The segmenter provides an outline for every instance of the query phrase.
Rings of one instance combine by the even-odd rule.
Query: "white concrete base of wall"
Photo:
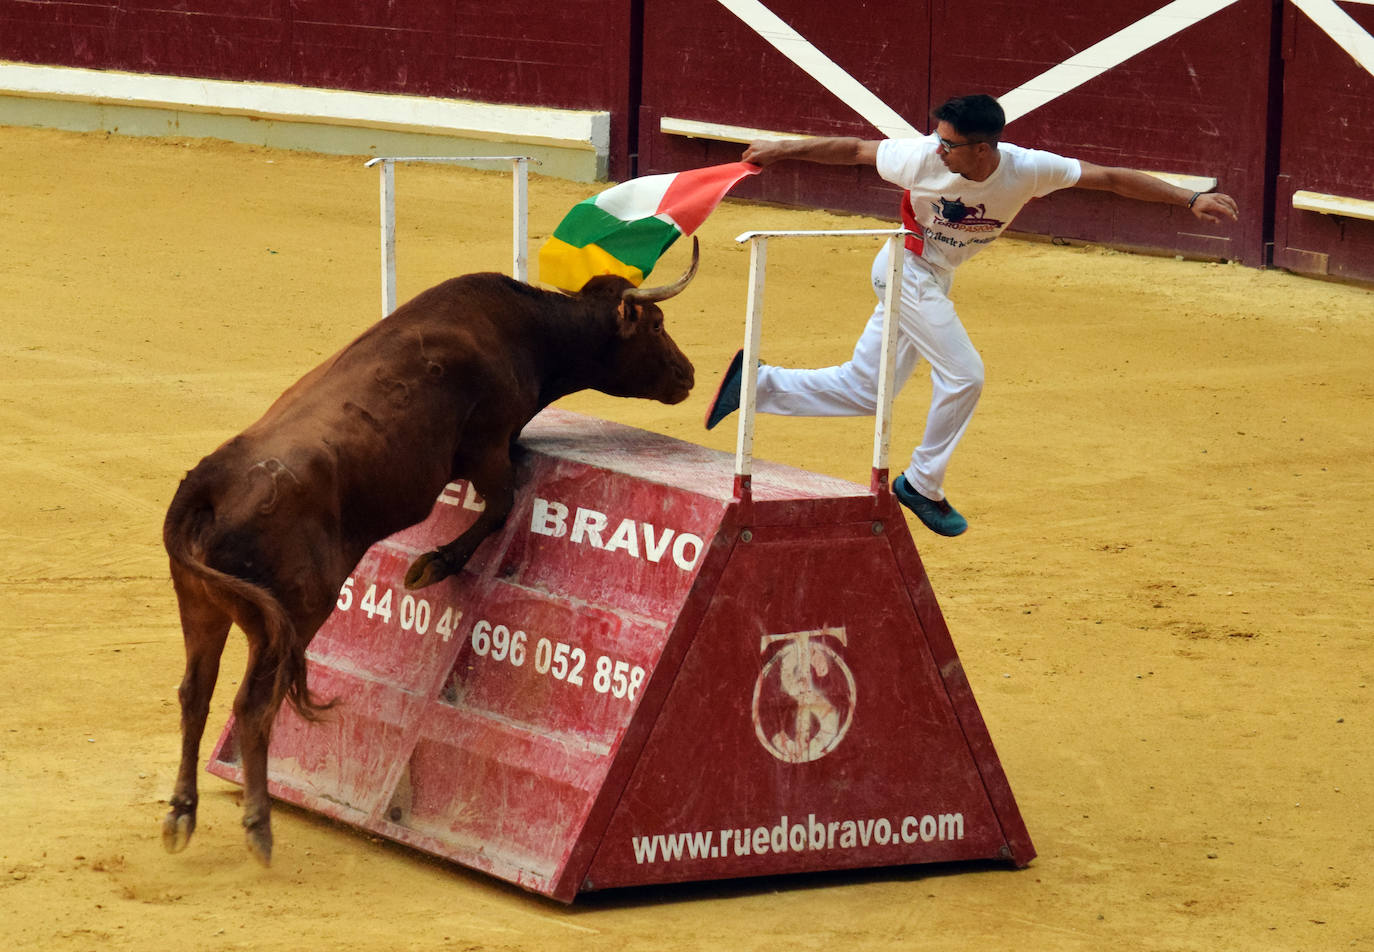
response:
[[[608,171],[609,112],[562,110],[253,83],[205,80],[0,62],[0,124],[80,131],[105,131],[136,136],[215,138],[271,147],[363,156],[526,155],[537,162],[536,172],[583,182],[605,180]]]

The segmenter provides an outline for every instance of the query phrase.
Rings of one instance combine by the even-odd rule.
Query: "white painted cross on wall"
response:
[[[1175,0],[999,97],[1009,122],[1025,115],[1240,0]],[[768,9],[760,0],[717,0],[775,48],[888,137],[913,137],[921,134],[901,116]],[[1332,0],[1292,0],[1292,2],[1374,77],[1374,38]],[[1373,6],[1374,0],[1346,0]]]

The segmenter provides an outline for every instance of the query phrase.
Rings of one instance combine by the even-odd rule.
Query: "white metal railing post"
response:
[[[382,317],[392,314],[396,306],[395,239],[395,190],[394,161],[387,159],[382,161],[380,168],[380,200],[382,291]]]
[[[735,495],[747,500],[751,494],[752,453],[756,412],[758,357],[761,345],[762,312],[766,265],[765,241],[770,237],[851,236],[872,236],[888,238],[888,271],[884,296],[884,312],[877,398],[871,492],[887,492],[888,461],[891,439],[892,408],[896,389],[896,354],[899,337],[904,240],[911,232],[904,229],[850,229],[838,230],[747,232],[736,237],[738,243],[750,242],[751,256],[743,358],[735,475]]]
[[[879,372],[875,425],[872,488],[876,492],[887,487],[891,438],[892,408],[896,390],[896,354],[900,328],[904,238],[904,233],[895,233],[887,240],[888,270],[884,299],[884,318],[881,342],[881,360]]]
[[[761,337],[764,283],[766,268],[766,236],[750,235],[750,268],[746,312],[745,335],[741,367],[742,371],[735,471],[735,495],[745,499],[751,495],[752,456],[757,386],[757,376]]]
[[[381,212],[382,281],[383,318],[395,310],[396,302],[396,283],[395,250],[396,243],[395,178],[394,165],[400,162],[450,164],[499,161],[512,163],[513,183],[513,255],[512,276],[521,281],[528,282],[528,163],[539,161],[527,156],[410,156],[406,157],[377,157],[366,161],[365,167],[379,166],[381,177],[380,194]]]
[[[512,275],[517,281],[528,282],[528,157],[517,157],[512,160],[514,182],[513,187],[513,264]]]

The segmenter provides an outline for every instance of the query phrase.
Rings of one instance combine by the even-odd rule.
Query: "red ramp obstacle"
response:
[[[599,420],[550,409],[525,428],[516,505],[503,533],[486,541],[463,573],[417,593],[400,582],[413,557],[459,534],[481,505],[463,484],[450,484],[427,520],[372,547],[343,588],[336,611],[309,648],[311,688],[342,703],[321,724],[308,725],[284,707],[271,737],[270,790],[278,798],[567,902],[581,891],[649,883],[988,858],[1026,865],[1035,854],[898,505],[882,483],[874,490],[780,465],[758,464],[741,488],[724,453]],[[242,781],[232,722],[212,754],[211,773]]]

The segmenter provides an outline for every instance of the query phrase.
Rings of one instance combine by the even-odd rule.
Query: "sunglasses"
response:
[[[949,152],[962,147],[975,145],[980,143],[977,141],[968,141],[956,143],[937,135],[940,146],[947,152]]]

